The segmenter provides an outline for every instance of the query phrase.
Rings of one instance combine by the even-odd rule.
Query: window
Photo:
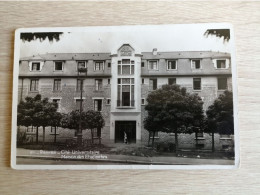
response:
[[[151,70],[158,70],[158,61],[154,60],[152,61],[148,61],[148,69]]]
[[[81,101],[83,104],[83,100],[79,99],[76,99],[76,110],[80,110],[81,105]],[[83,111],[83,107],[82,105],[82,109]]]
[[[33,62],[32,65],[32,71],[40,71],[40,62]]]
[[[144,67],[145,65],[145,63],[143,62],[141,62],[141,67]]]
[[[177,68],[177,61],[175,60],[168,60],[167,63],[167,70],[176,70]]]
[[[218,90],[223,90],[227,89],[227,78],[218,78]]]
[[[111,68],[111,63],[109,61],[108,66],[108,68]]]
[[[193,70],[194,69],[200,69],[201,68],[200,61],[201,60],[191,60]]]
[[[145,99],[143,97],[141,100],[141,104],[144,105],[145,105]]]
[[[99,71],[104,70],[104,61],[96,61],[95,64],[94,69],[95,71]]]
[[[118,81],[118,94],[117,105],[118,107],[125,106],[129,106],[133,107],[134,105],[134,79],[132,78],[119,78]]]
[[[157,79],[150,79],[150,83],[149,87],[150,85],[150,90],[156,90],[157,88]]]
[[[226,60],[217,60],[217,68],[219,69],[226,68]]]
[[[97,111],[101,111],[102,109],[102,100],[100,99],[95,99],[94,102],[94,110]]]
[[[193,89],[196,90],[201,90],[201,78],[193,78]]]
[[[97,91],[101,91],[102,89],[102,79],[95,79],[95,90]]]
[[[78,65],[77,63],[78,67],[77,65],[78,70],[83,69],[87,68],[86,67],[86,61],[78,61]]]
[[[122,61],[118,61],[118,74],[121,75],[130,75],[134,74],[134,63],[133,59],[131,62],[130,59],[123,59]]]
[[[37,79],[32,79],[30,83],[30,91],[38,91],[39,80]]]
[[[62,100],[58,99],[53,99],[53,102],[57,104],[57,111],[61,110],[60,109],[60,101]]]
[[[111,99],[109,98],[107,98],[107,103],[105,104],[110,105],[111,103]]]
[[[142,78],[142,84],[144,84],[144,78]]]
[[[79,91],[83,90],[83,86],[84,80],[80,79],[77,79],[77,83],[76,90]]]
[[[56,61],[55,64],[55,71],[62,71],[63,69],[63,62],[61,61]]]
[[[54,83],[53,90],[56,91],[60,91],[61,89],[61,79],[54,79]]]
[[[110,79],[108,79],[108,84],[107,82],[108,86],[110,83]]]
[[[171,85],[176,84],[176,78],[168,78],[168,85]]]

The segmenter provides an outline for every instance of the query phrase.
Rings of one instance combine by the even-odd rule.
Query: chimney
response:
[[[157,55],[157,48],[154,48],[152,52],[154,54],[152,55]]]

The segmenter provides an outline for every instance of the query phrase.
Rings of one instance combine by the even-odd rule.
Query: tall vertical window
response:
[[[95,79],[95,90],[98,91],[102,90],[102,79]]]
[[[226,68],[226,60],[218,60],[216,61],[217,63],[217,68],[219,69],[221,69],[224,68],[222,69]]]
[[[61,79],[54,79],[54,83],[53,88],[54,91],[60,91],[61,89]]]
[[[150,90],[156,90],[157,88],[157,79],[150,79],[149,84]]]
[[[37,79],[32,79],[30,83],[30,91],[38,91],[39,80]]]
[[[80,110],[81,104],[81,100],[83,104],[83,100],[79,99],[76,99],[76,110]],[[83,107],[83,106],[82,105],[82,107]],[[82,109],[83,111],[83,108]]]
[[[129,106],[133,107],[134,105],[134,78],[119,78],[118,81],[118,93],[117,106]]]
[[[176,70],[177,68],[177,61],[175,60],[168,60],[167,63],[167,70]]]
[[[55,65],[54,70],[57,71],[62,71],[63,69],[63,62],[61,61],[57,61],[53,63],[55,63]]]
[[[151,70],[158,70],[158,61],[156,60],[151,60],[149,61],[148,62],[148,69]]]
[[[40,62],[34,62],[33,61],[31,70],[34,71],[40,71]]]
[[[201,60],[191,60],[192,68],[195,69],[200,69],[201,68],[200,61]]]
[[[134,74],[134,63],[135,63],[132,59],[130,62],[130,59],[123,59],[122,61],[118,61],[118,74],[121,75],[130,75]]]
[[[78,67],[77,65],[78,69],[79,70],[85,68],[86,68],[86,61],[78,61],[78,65],[77,63]]]
[[[223,90],[227,89],[227,78],[218,78],[218,90]]]
[[[102,109],[102,99],[95,99],[94,102],[94,110],[97,111],[101,111]]]
[[[99,71],[104,70],[104,61],[95,61],[94,69],[95,71]]]
[[[82,79],[77,79],[77,86],[76,90],[79,91],[83,90],[83,86],[84,80]]]
[[[61,99],[53,99],[53,102],[57,104],[57,111],[60,111],[60,105]]]
[[[196,90],[201,90],[201,78],[193,78],[193,89]]]
[[[168,78],[168,85],[171,85],[176,84],[176,78]]]

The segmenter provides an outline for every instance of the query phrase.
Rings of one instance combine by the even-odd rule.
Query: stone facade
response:
[[[131,128],[134,132],[132,140],[136,143],[147,143],[149,137],[148,133],[143,126],[143,121],[146,114],[145,109],[146,99],[150,91],[154,90],[153,87],[159,88],[165,84],[169,84],[169,79],[173,79],[173,82],[187,88],[187,91],[191,93],[198,93],[204,102],[203,109],[206,110],[221,93],[226,89],[232,90],[232,82],[230,54],[224,53],[207,51],[187,52],[157,52],[156,49],[151,52],[136,53],[134,49],[129,44],[125,44],[118,49],[116,54],[111,53],[63,54],[46,54],[23,58],[20,58],[18,99],[21,100],[28,96],[34,96],[39,93],[44,97],[59,101],[59,111],[63,113],[67,113],[73,110],[77,109],[77,102],[80,98],[80,92],[77,88],[78,84],[77,79],[83,79],[83,110],[92,110],[96,109],[94,101],[101,102],[101,112],[105,120],[105,126],[102,130],[102,137],[103,141],[107,142],[123,141],[122,135],[120,128]],[[185,148],[193,147],[203,141],[205,149],[209,148],[211,144],[206,141],[208,135],[204,135],[204,139],[195,140],[195,134],[189,135],[179,135],[180,147]],[[64,129],[58,128],[57,141],[63,141],[71,138],[75,135],[73,130]],[[163,133],[159,133],[156,141],[174,142],[174,136]],[[51,142],[54,138],[52,129],[47,127],[46,134],[46,140]],[[88,68],[87,74],[78,72],[78,67],[81,62]],[[215,146],[220,148],[227,143],[221,142],[218,134],[215,140]],[[90,138],[90,133],[88,130],[83,130],[83,138]],[[37,90],[32,89],[32,80],[37,80]],[[54,79],[59,81],[59,86],[57,91]],[[129,80],[130,84],[123,84]]]

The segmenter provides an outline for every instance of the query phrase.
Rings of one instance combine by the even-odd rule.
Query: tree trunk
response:
[[[43,143],[42,144],[44,149],[45,141],[45,127],[43,127]]]
[[[154,141],[155,135],[155,131],[153,131],[152,144],[152,149],[154,146]]]
[[[39,136],[38,130],[38,126],[36,126],[36,144],[38,144],[38,134]]]
[[[148,148],[150,145],[150,132],[149,130],[148,139]]]
[[[178,134],[176,129],[175,134],[175,150],[177,153],[178,147]]]
[[[93,129],[91,129],[91,137],[92,145],[94,142],[93,133]]]
[[[56,125],[55,127],[55,132],[54,139],[54,143],[56,143]]]
[[[212,130],[212,152],[215,152],[214,139],[214,130]]]

